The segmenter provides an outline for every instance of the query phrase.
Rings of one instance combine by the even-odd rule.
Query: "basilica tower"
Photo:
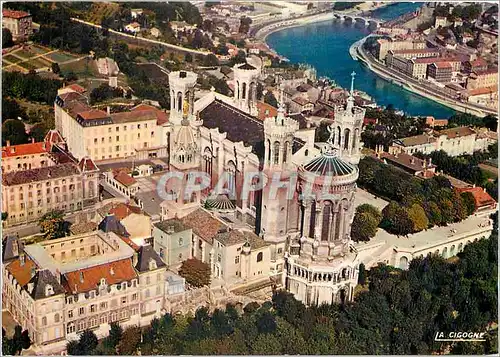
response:
[[[197,76],[195,73],[186,71],[177,71],[169,73],[169,86],[171,94],[170,112],[168,138],[170,171],[183,172],[184,176],[182,180],[172,179],[167,182],[166,193],[174,192],[178,194],[178,198],[174,201],[169,199],[162,203],[162,218],[170,218],[174,216],[183,216],[199,206],[200,198],[200,192],[195,192],[187,197],[185,193],[189,178],[189,172],[198,170],[200,166],[200,137],[199,128],[201,121],[197,120],[194,110],[194,105],[195,87],[197,80]]]
[[[257,115],[257,88],[259,75],[261,70],[258,64],[251,64],[247,58],[247,62],[238,64],[233,67],[234,73],[234,102],[236,107],[243,111],[252,115]]]
[[[340,152],[340,156],[347,161],[353,164],[358,164],[361,156],[362,143],[361,142],[361,133],[366,109],[354,105],[354,82],[355,72],[352,73],[351,87],[347,101],[346,107],[340,106],[335,109],[334,123],[332,125],[333,130],[334,128],[333,144]]]

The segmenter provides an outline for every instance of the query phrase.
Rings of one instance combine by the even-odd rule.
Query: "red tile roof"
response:
[[[73,294],[97,289],[102,278],[106,279],[106,284],[110,285],[132,280],[137,277],[137,274],[133,267],[130,259],[124,259],[109,263],[75,271],[64,274],[65,281],[64,286],[67,291]]]
[[[456,189],[460,192],[471,192],[474,198],[475,202],[476,209],[479,209],[484,207],[491,206],[496,204],[496,202],[483,188],[479,187],[470,187],[468,188],[458,188]]]
[[[75,83],[76,84],[72,84],[67,87],[79,93],[85,93],[86,91],[87,90],[83,87]]]
[[[86,171],[93,171],[98,169],[94,162],[88,157],[83,157],[78,164],[79,169],[83,172]]]
[[[436,68],[450,68],[452,67],[450,63],[448,62],[436,62],[434,63],[433,63]]]
[[[214,217],[209,213],[203,209],[199,209],[182,218],[181,220],[183,224],[191,228],[195,234],[210,244],[213,244],[213,238],[216,236],[220,229],[224,227],[224,224]]]
[[[114,214],[117,219],[121,220],[133,213],[140,214],[142,214],[142,211],[140,207],[137,207],[129,205],[122,203],[120,203],[115,206],[109,210],[109,214]]]
[[[78,113],[78,115],[82,117],[85,120],[100,119],[109,117],[107,116],[109,115],[105,112],[101,110],[92,109],[90,110]]]
[[[6,268],[14,277],[21,287],[25,285],[32,279],[31,272],[32,268],[36,268],[36,264],[31,260],[27,257],[25,257],[25,262],[23,266],[19,258],[15,260],[6,267]]]
[[[437,136],[442,135],[446,135],[448,139],[452,139],[458,137],[462,137],[472,135],[477,133],[472,129],[468,127],[456,127],[458,128],[453,128],[441,130],[436,132],[435,135]]]
[[[15,145],[8,146],[2,147],[2,157],[13,157],[27,155],[32,155],[46,153],[47,151],[46,146],[44,142],[37,142],[39,143],[34,143]]]
[[[273,117],[277,116],[277,108],[276,108],[271,105],[261,101],[257,101],[258,118],[263,121],[265,118],[269,117]]]
[[[139,105],[131,109],[132,113],[134,111],[154,111],[156,115],[157,121],[157,125],[161,125],[168,122],[169,118],[169,114],[153,106],[145,104],[139,104]]]
[[[130,186],[136,183],[137,182],[134,178],[123,171],[120,171],[119,173],[114,176],[114,179],[120,183],[126,186]]]
[[[7,9],[3,9],[2,11],[3,17],[5,17],[19,19],[29,16],[31,16],[30,14],[24,11],[11,10]]]

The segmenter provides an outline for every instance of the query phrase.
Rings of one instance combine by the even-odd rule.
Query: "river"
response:
[[[350,72],[356,71],[355,88],[363,91],[370,95],[378,104],[386,106],[390,104],[409,115],[420,116],[433,116],[437,118],[448,118],[456,112],[454,110],[433,101],[412,93],[377,76],[359,62],[352,59],[349,53],[349,49],[352,44],[370,33],[366,28],[333,21],[326,21],[282,30],[271,34],[266,38],[267,43],[279,53],[287,58],[293,63],[308,63],[316,68],[319,76],[326,76],[334,80],[339,85],[345,88],[350,87]],[[418,8],[422,4],[406,2],[388,6],[374,11],[372,16],[384,20],[392,19]]]

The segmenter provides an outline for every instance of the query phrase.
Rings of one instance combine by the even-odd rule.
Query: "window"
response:
[[[137,126],[137,129],[141,129],[141,125],[139,123]]]
[[[94,144],[97,144],[98,140],[97,138],[94,138]]]
[[[119,141],[119,136],[116,136],[116,141]]]
[[[106,310],[107,308],[107,302],[101,302],[100,305],[100,310]]]
[[[116,130],[116,132],[119,132],[119,127],[117,125]]]
[[[127,303],[127,297],[122,297],[121,301],[122,305]]]
[[[46,317],[42,317],[42,326],[46,326],[47,324],[47,318]]]
[[[91,305],[90,306],[90,311],[91,313],[95,313],[97,309],[96,310],[96,306],[97,305],[93,304]]]
[[[221,262],[221,255],[219,252],[217,259],[218,262]]]
[[[55,323],[59,323],[60,317],[58,313],[56,313],[54,317],[54,321]]]
[[[137,299],[137,295],[138,297],[137,293],[132,294],[132,298],[131,296],[132,301],[136,301]]]
[[[160,295],[161,293],[161,286],[158,285],[156,288],[156,295]]]
[[[79,309],[79,313],[80,317],[82,314],[83,316],[85,312],[85,308],[84,307],[80,307]]]
[[[235,258],[235,264],[239,264],[240,258],[241,257],[237,256]]]
[[[149,285],[150,283],[150,277],[148,277],[150,276],[146,277],[146,284]]]
[[[68,324],[67,328],[67,332],[68,334],[70,333],[74,333],[75,331],[75,325],[73,323],[69,323],[71,324]]]
[[[278,254],[282,254],[283,250],[282,248],[278,248],[277,252]]]
[[[255,261],[260,262],[263,260],[263,253],[261,252],[260,251],[257,255],[257,260]]]
[[[183,238],[179,238],[178,242],[180,247],[181,246],[183,245]]]

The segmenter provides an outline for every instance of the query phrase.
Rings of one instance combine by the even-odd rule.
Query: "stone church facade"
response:
[[[185,172],[200,170],[210,176],[210,187],[189,197],[184,197],[185,180],[179,187],[183,198],[164,203],[163,219],[182,218],[192,212],[210,195],[221,178],[225,178],[224,193],[234,202],[237,220],[251,227],[270,246],[270,275],[275,282],[284,286],[305,304],[318,304],[351,300],[357,280],[359,263],[350,238],[350,226],[354,213],[354,200],[361,148],[360,138],[365,110],[354,105],[352,90],[346,106],[337,108],[335,123],[330,128],[330,138],[327,143],[314,143],[315,127],[301,114],[287,114],[281,101],[277,116],[260,119],[256,116],[256,84],[260,75],[260,65],[249,60],[245,63],[234,67],[234,98],[212,92],[194,102],[196,74],[184,71],[172,72],[169,76],[171,95],[170,119],[165,131],[169,149],[171,169]],[[244,183],[248,176],[257,185],[263,175],[270,183],[276,175],[283,184],[278,190],[269,184],[258,191],[244,192]],[[167,191],[175,189],[167,184]],[[251,173],[261,173],[253,178]]]

